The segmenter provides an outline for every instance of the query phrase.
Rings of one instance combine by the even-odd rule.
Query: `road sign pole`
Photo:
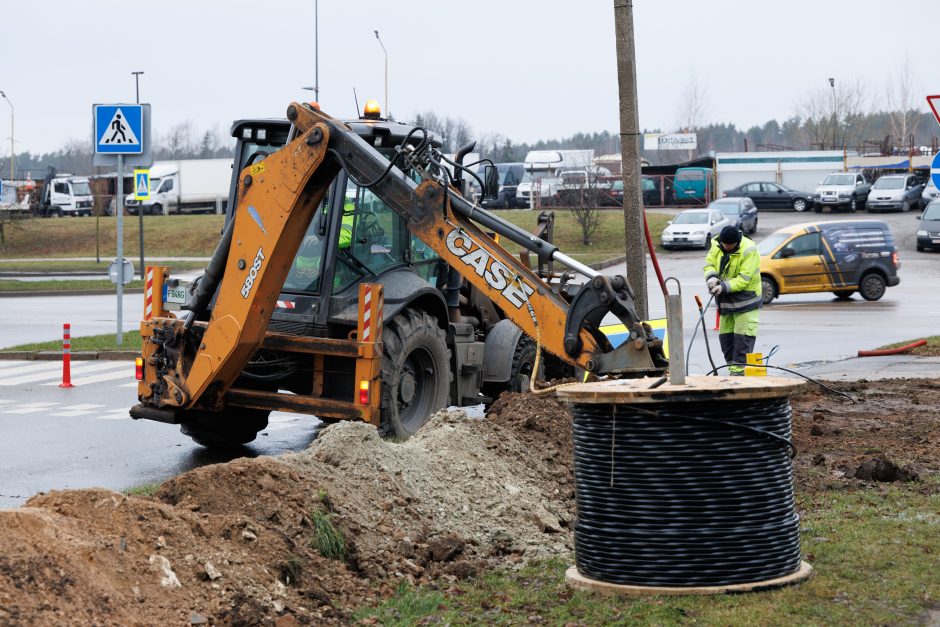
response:
[[[144,231],[143,208],[143,203],[138,202],[139,230],[140,263],[141,278],[143,278],[143,274],[145,266],[144,263]],[[136,180],[135,182],[135,192],[136,190]]]
[[[116,255],[118,260],[123,260],[123,212],[124,208],[123,181],[123,154],[117,154],[117,174],[116,197],[115,201],[116,205],[117,227],[116,239],[117,247]],[[123,292],[123,280],[118,280],[116,285],[117,289],[117,327],[116,344],[121,347],[123,339],[122,318]]]

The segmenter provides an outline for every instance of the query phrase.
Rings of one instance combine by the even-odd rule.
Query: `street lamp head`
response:
[[[377,30],[374,30],[374,33],[377,39],[379,38],[379,34]]]
[[[828,80],[830,84],[831,87],[835,87],[834,86],[835,79],[832,77],[831,76]]]
[[[6,98],[5,92],[1,90],[0,91],[0,97]]]

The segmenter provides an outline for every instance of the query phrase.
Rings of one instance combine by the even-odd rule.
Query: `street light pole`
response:
[[[318,0],[315,0],[315,81],[314,90],[316,103],[319,103],[318,72]]]
[[[7,97],[4,91],[0,91],[0,95],[8,103],[11,108],[11,151],[10,174],[10,185],[14,186],[14,161],[15,157],[14,128],[14,108],[12,102]],[[14,193],[14,202],[16,199]]]
[[[374,30],[375,35],[382,49],[385,56],[385,102],[384,109],[386,118],[390,118],[390,113],[388,103],[388,57],[387,52],[380,38],[378,30]]]
[[[140,264],[139,269],[141,278],[145,277],[144,239],[143,204],[138,204],[139,232],[139,244]],[[139,76],[145,72],[141,71],[133,71],[132,73],[135,77],[136,99],[137,104],[140,104],[139,93]],[[135,181],[135,191],[136,189],[136,179]]]
[[[836,95],[834,86],[835,78],[831,77],[828,79],[832,89],[833,99],[833,149],[836,149],[837,137],[837,123],[838,119],[836,109]]]

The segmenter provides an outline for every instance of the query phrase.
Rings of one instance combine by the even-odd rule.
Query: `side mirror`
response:
[[[496,167],[492,165],[486,165],[484,168],[484,188],[482,194],[482,200],[496,200],[498,196],[499,185],[498,178],[498,172]]]
[[[670,220],[666,222],[667,226],[672,224],[673,222],[674,221]]]
[[[793,249],[789,248],[784,248],[781,252],[781,257],[786,258],[793,257],[795,253]]]
[[[783,190],[778,188],[777,191],[778,194],[782,194],[783,192]]]

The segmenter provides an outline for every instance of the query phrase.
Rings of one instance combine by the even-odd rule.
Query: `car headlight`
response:
[[[917,232],[917,236],[922,237],[928,237],[928,231],[926,230],[919,229]]]

